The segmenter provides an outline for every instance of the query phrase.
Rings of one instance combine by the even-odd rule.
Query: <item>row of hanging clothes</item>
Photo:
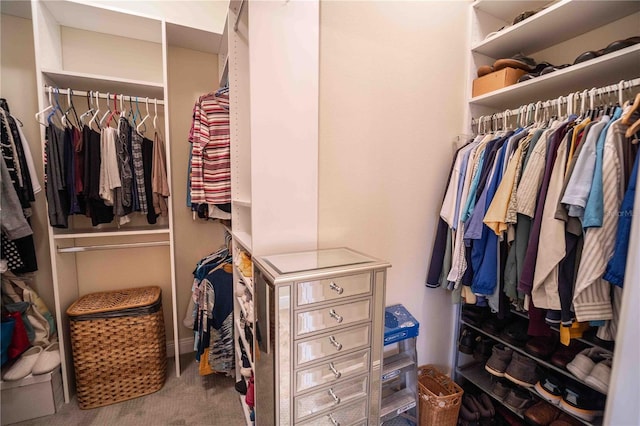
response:
[[[512,309],[529,311],[529,336],[550,335],[549,325],[562,326],[561,330],[584,323],[598,327],[597,337],[606,341],[614,341],[619,313],[639,163],[638,142],[640,123],[640,94],[633,98],[630,81],[616,86],[577,93],[552,105],[516,110],[517,128],[507,127],[509,111],[503,115],[503,127],[495,119],[491,130],[479,128],[476,136],[456,152],[442,206],[426,283],[430,287],[443,287],[453,291],[456,300],[488,307],[502,316]],[[565,100],[568,111],[561,112]]]
[[[200,371],[223,373],[231,376],[235,366],[233,328],[233,270],[231,250],[231,236],[227,233],[225,237],[225,244],[217,250],[198,261],[193,272],[192,294],[183,324],[194,331],[194,349],[197,359],[201,365]],[[201,364],[206,364],[208,368],[203,368]]]
[[[8,270],[18,274],[37,271],[37,262],[32,229],[30,222],[32,214],[31,203],[35,201],[35,195],[42,190],[39,182],[28,142],[22,130],[22,122],[10,113],[9,105],[6,99],[0,99],[1,146],[2,156],[0,163],[1,178],[0,182],[1,188],[1,253],[0,272],[4,274]]]
[[[99,99],[106,97],[98,92],[83,92],[47,87],[49,95],[49,106],[36,114],[36,120],[46,128],[45,149],[45,185],[50,225],[59,228],[69,228],[69,216],[82,215],[90,218],[93,226],[114,222],[119,226],[130,222],[134,214],[144,215],[149,224],[155,224],[160,216],[167,216],[168,210],[167,204],[170,193],[167,177],[165,145],[158,125],[157,100],[153,99],[154,117],[149,113],[149,98],[145,98],[146,114],[141,114],[138,99],[127,95],[128,107],[124,95],[107,94],[103,110]],[[77,95],[86,95],[87,110],[79,115],[72,98]],[[67,103],[63,108],[60,95],[63,91],[67,93]]]
[[[193,106],[192,122],[188,138],[191,145],[187,180],[188,184],[186,205],[193,211],[193,216],[205,220],[214,219],[227,220],[231,219],[231,173],[230,138],[229,86],[224,86],[214,92],[208,93],[199,97]]]

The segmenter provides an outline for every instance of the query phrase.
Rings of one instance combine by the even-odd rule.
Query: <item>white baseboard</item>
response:
[[[184,338],[179,340],[179,353],[182,354],[194,352],[193,347],[194,349],[194,340],[193,336],[188,338]],[[167,357],[170,358],[175,356],[175,347],[173,339],[172,341],[167,341],[166,344],[167,353]]]

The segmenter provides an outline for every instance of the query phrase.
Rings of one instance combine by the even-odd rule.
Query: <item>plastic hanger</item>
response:
[[[64,115],[64,121],[68,121],[67,117],[68,117],[69,112],[73,112],[73,116],[75,119],[75,125],[76,127],[80,127],[80,121],[77,112],[73,103],[73,91],[70,87],[67,92],[67,96],[68,108],[65,112]],[[73,123],[70,124],[73,125]]]
[[[84,124],[84,119],[88,116],[92,115],[94,111],[92,103],[92,99],[93,93],[94,92],[90,91],[86,94],[87,106],[87,111],[80,116],[80,123]]]
[[[629,125],[633,124],[631,122],[631,117],[636,110],[637,112],[640,106],[640,93],[638,93],[635,97],[634,101],[630,108],[623,115],[621,119],[623,124]]]
[[[141,122],[137,125],[136,130],[139,133],[145,133],[146,132],[146,128],[145,121],[150,117],[149,110],[148,106],[149,108],[148,102],[149,98],[147,97],[145,101],[146,107],[146,115],[142,118]],[[143,125],[144,125],[144,130],[141,132],[140,130]],[[136,98],[136,102],[137,104],[137,100]]]
[[[49,111],[53,108],[52,97],[52,88],[48,86],[48,98],[49,104],[47,107],[40,111],[35,114],[35,118],[39,123],[40,124],[44,126],[48,126],[47,125],[46,121],[42,122],[39,117],[43,115]]]
[[[120,108],[121,112],[120,113],[120,117],[127,117],[127,114],[125,105],[127,105],[124,102],[124,97],[122,94],[120,97]]]
[[[96,104],[96,108],[97,108],[88,124],[89,127],[91,127],[92,123],[96,122],[95,123],[99,130],[101,129],[100,124],[96,119],[100,113],[99,98],[99,93],[97,90],[95,93]]]
[[[154,114],[153,123],[154,131],[157,131],[157,120],[158,116],[157,111],[157,100],[158,99],[154,98]]]
[[[53,95],[54,103],[52,111],[51,109],[47,116],[46,120],[48,124],[52,124],[56,114],[58,111],[61,115],[60,119],[60,123],[62,123],[62,116],[63,112],[61,106],[60,108],[59,99],[59,90],[58,88],[54,88],[54,97]]]
[[[113,109],[109,115],[107,119],[106,126],[109,127],[112,120],[115,115],[119,115],[120,113],[117,108],[117,94],[114,94],[113,105]]]
[[[110,93],[107,93],[106,95],[106,99],[107,111],[102,117],[99,122],[101,128],[102,126],[103,128],[106,119],[112,114],[112,111],[109,103],[110,97]]]

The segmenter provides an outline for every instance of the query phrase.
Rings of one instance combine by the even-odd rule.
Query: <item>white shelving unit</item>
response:
[[[469,84],[474,79],[477,68],[482,65],[491,65],[497,59],[510,57],[518,52],[541,61],[549,54],[554,54],[561,63],[572,64],[575,59],[574,52],[595,51],[618,39],[638,34],[640,19],[640,2],[563,0],[555,2],[539,1],[510,1],[478,0],[473,3],[471,12],[470,69]],[[467,124],[471,124],[471,118],[498,113],[541,101],[553,100],[571,93],[596,87],[615,86],[622,80],[634,80],[640,77],[640,45],[635,45],[520,83],[476,97],[469,96]],[[464,357],[454,354],[456,376],[465,378],[493,397],[490,377],[484,370],[483,366],[476,363],[464,364]],[[518,348],[513,349],[533,359],[540,365],[570,377],[569,373],[557,368],[545,361],[531,356]],[[538,11],[534,15],[514,25],[512,21],[520,13],[529,10]],[[499,342],[505,343],[497,337],[486,333],[480,328],[467,324],[464,325]],[[607,399],[615,398],[615,385],[612,381]],[[522,419],[522,411],[510,409]],[[591,424],[600,424],[602,419],[597,419]],[[594,39],[599,40],[599,45],[592,44]],[[612,34],[610,39],[602,39],[608,34]]]
[[[59,88],[124,95],[161,100],[158,106],[158,127],[164,136],[167,159],[171,159],[170,126],[168,99],[167,53],[169,45],[216,53],[222,38],[221,34],[168,22],[161,18],[75,1],[31,0],[31,14],[33,23],[39,108],[44,109],[49,103],[45,85]],[[113,223],[93,227],[87,218],[79,216],[70,217],[68,230],[49,227],[49,243],[51,254],[55,311],[62,360],[61,367],[65,402],[69,402],[74,390],[73,364],[68,331],[68,321],[65,311],[78,297],[90,292],[148,285],[161,285],[163,296],[166,330],[172,330],[173,339],[166,344],[175,359],[175,375],[180,375],[180,368],[175,267],[175,254],[172,204],[170,199],[168,217],[159,219],[157,224],[150,226],[142,215],[133,215],[132,222],[119,228]],[[106,250],[127,253],[121,256],[109,256],[110,261],[130,261],[137,258],[157,265],[132,277],[119,271],[118,264],[114,264],[106,285],[105,278],[94,280],[87,271],[87,264],[100,264]],[[86,101],[84,96],[74,96],[74,103],[78,109],[84,109]],[[171,189],[171,162],[167,160],[167,174]],[[100,100],[101,109],[105,111],[105,99]],[[96,39],[104,48],[95,46]],[[122,57],[123,50],[131,55]],[[42,128],[42,141],[46,131]]]

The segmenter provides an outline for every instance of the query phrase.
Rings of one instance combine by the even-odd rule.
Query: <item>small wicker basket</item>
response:
[[[95,408],[131,399],[158,391],[164,384],[167,370],[165,332],[161,299],[161,289],[155,286],[89,294],[82,297],[72,304],[67,311],[70,321],[71,343],[76,382],[78,404],[81,409]]]
[[[420,426],[455,426],[457,422],[463,391],[461,387],[455,383],[452,379],[438,371],[433,365],[425,365],[418,368],[419,419]]]

